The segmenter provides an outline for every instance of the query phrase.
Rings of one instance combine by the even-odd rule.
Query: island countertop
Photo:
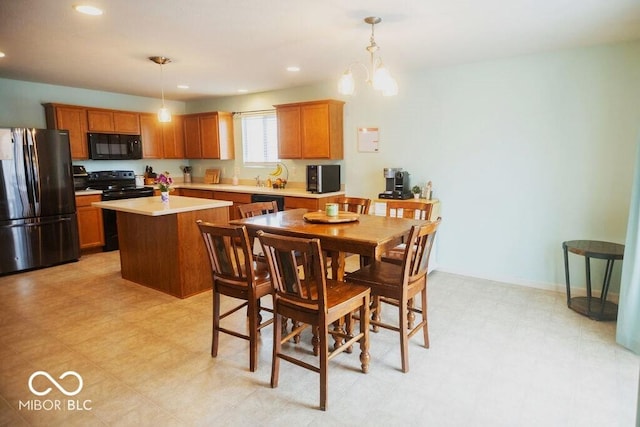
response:
[[[152,197],[145,197],[108,201],[93,202],[92,206],[101,208],[149,216],[158,216],[209,209],[232,206],[232,202],[228,201],[207,199],[179,196],[171,196],[168,202],[162,202],[158,196]]]

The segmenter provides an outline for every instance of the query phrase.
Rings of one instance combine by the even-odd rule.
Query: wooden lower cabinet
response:
[[[84,195],[82,196],[76,196],[76,200],[80,246],[81,250],[91,249],[104,246],[105,242],[103,227],[103,220],[102,209],[94,207],[90,203],[101,201],[101,195]]]
[[[297,197],[293,197],[287,196],[284,200],[285,209],[290,209],[305,208],[311,210],[325,210],[325,204],[334,202],[337,198],[336,196],[330,197],[315,198]]]
[[[215,191],[213,199],[220,200],[230,201],[234,203],[229,209],[229,219],[238,219],[241,217],[237,206],[244,204],[251,203],[251,194],[247,193],[239,193],[231,192]]]

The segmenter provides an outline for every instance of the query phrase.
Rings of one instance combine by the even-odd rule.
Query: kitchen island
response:
[[[232,202],[226,201],[177,196],[171,196],[169,202],[162,203],[159,196],[109,201],[93,202],[93,206],[116,211],[122,276],[126,279],[180,298],[185,298],[211,289],[211,270],[205,247],[195,220],[219,223],[228,223],[229,217],[228,212]]]

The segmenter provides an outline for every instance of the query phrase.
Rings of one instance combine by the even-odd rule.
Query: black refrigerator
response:
[[[0,128],[0,275],[25,270],[49,266],[79,259],[80,254],[76,209],[68,131],[56,130],[13,128]]]

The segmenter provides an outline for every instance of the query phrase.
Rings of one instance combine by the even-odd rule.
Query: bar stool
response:
[[[567,296],[567,306],[571,309],[590,318],[597,320],[616,320],[618,305],[606,300],[614,265],[614,260],[623,260],[624,250],[624,245],[608,242],[588,240],[574,240],[572,241],[566,241],[562,244],[564,256]],[[570,278],[568,258],[569,252],[585,257],[586,275],[586,287],[587,293],[586,297],[571,297],[570,290]],[[590,259],[592,258],[601,259],[606,260],[606,264],[600,297],[594,297],[592,293]]]

